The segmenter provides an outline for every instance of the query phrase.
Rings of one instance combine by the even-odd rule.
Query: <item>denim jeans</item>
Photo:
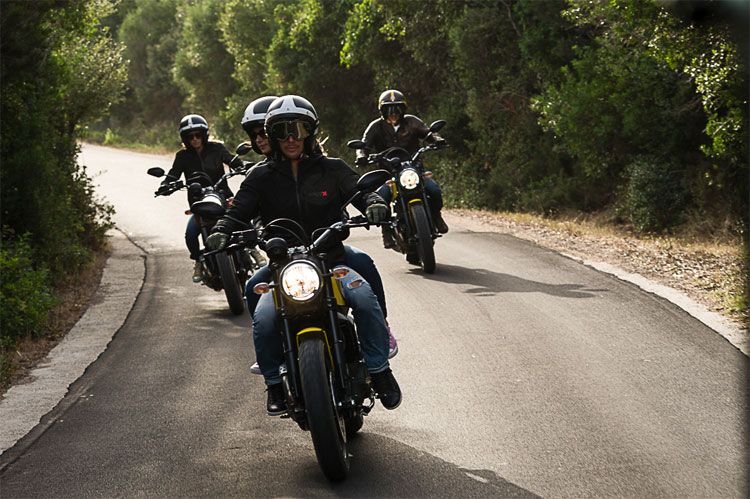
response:
[[[436,214],[440,212],[443,206],[442,191],[438,184],[432,178],[425,178],[425,190],[429,199],[429,203],[432,214]],[[393,188],[384,183],[376,192],[390,205],[393,197]]]
[[[360,274],[370,285],[377,298],[379,304],[385,318],[387,318],[387,311],[384,290],[382,280],[373,260],[368,254],[356,247],[345,245],[346,259],[346,265]],[[248,310],[251,316],[253,315],[260,296],[253,292],[253,287],[260,282],[268,282],[270,278],[270,271],[267,265],[256,271],[246,283],[245,294]]]
[[[352,311],[357,328],[365,363],[370,373],[379,373],[388,368],[389,336],[381,309],[370,285],[354,270],[350,269],[348,275],[340,279],[344,300]],[[266,385],[273,385],[281,382],[279,367],[283,360],[283,345],[272,293],[266,293],[260,297],[253,318],[253,336],[258,364],[265,380]],[[336,268],[346,266],[340,265]]]
[[[198,260],[200,256],[200,245],[199,241],[200,231],[199,227],[194,215],[191,215],[187,224],[185,234],[186,245],[190,253],[190,259],[194,260]]]

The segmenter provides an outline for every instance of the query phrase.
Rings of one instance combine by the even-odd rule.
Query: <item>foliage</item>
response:
[[[43,269],[36,269],[33,251],[29,243],[29,234],[18,237],[4,229],[3,238],[6,242],[0,250],[0,274],[2,278],[0,285],[0,322],[3,326],[3,337],[19,339],[37,331],[45,319],[48,312],[55,304],[48,278],[48,272]]]
[[[685,199],[684,189],[680,182],[680,173],[676,165],[660,162],[657,158],[645,156],[637,156],[626,168],[627,183],[625,187],[624,204],[635,229],[640,232],[650,232],[675,225],[680,221],[681,209]]]
[[[244,138],[238,125],[246,104],[261,95],[293,93],[305,96],[317,107],[326,149],[332,156],[352,157],[343,144],[359,135],[377,115],[375,101],[382,89],[398,88],[407,94],[408,111],[428,122],[444,118],[449,124],[442,132],[452,147],[426,160],[444,189],[446,201],[455,206],[475,206],[550,214],[569,209],[588,211],[617,208],[630,217],[634,212],[636,178],[666,169],[675,191],[668,211],[677,210],[684,216],[649,215],[656,225],[635,222],[637,227],[660,231],[684,220],[689,212],[716,219],[746,219],[748,191],[747,39],[745,34],[748,6],[727,0],[713,2],[642,0],[591,2],[587,0],[431,0],[237,0],[197,2],[193,0],[133,0],[106,21],[128,45],[128,53],[135,62],[127,108],[137,131],[175,122],[177,114],[203,106],[214,132],[233,143]],[[124,138],[122,105],[104,128]],[[644,201],[639,208],[662,209]]]
[[[97,27],[98,15],[107,13],[112,3],[105,1],[66,0],[33,2],[5,1],[0,12],[3,40],[0,61],[0,79],[2,83],[0,164],[2,211],[3,283],[2,338],[35,330],[49,308],[48,288],[62,276],[76,271],[88,262],[92,251],[105,245],[105,233],[111,226],[112,207],[95,198],[92,182],[82,165],[77,164],[77,137],[85,123],[105,113],[110,105],[119,99],[126,74],[121,47],[110,38],[106,29]]]

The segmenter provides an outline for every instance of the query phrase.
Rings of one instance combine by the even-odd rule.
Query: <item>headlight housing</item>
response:
[[[399,183],[405,188],[409,190],[415,189],[419,184],[420,181],[418,173],[412,169],[404,169],[399,175]]]
[[[285,295],[297,302],[304,302],[313,298],[321,288],[322,277],[316,267],[308,261],[297,261],[289,264],[282,271],[280,277],[282,290]]]

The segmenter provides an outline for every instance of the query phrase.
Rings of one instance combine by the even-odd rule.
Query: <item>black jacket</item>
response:
[[[358,157],[381,152],[392,147],[399,147],[408,151],[411,157],[420,147],[420,140],[427,138],[430,129],[416,116],[407,114],[401,119],[398,130],[382,118],[378,118],[370,123],[365,131],[362,139],[366,145],[366,149],[357,151]],[[433,133],[430,138],[431,143],[441,138],[438,134]]]
[[[212,185],[216,183],[225,172],[224,163],[234,169],[243,166],[243,162],[239,157],[232,160],[234,156],[221,143],[209,141],[203,148],[199,156],[193,148],[184,149],[177,152],[172,167],[168,173],[168,178],[161,183],[165,183],[179,179],[183,174],[187,184],[193,175],[200,172],[206,173],[211,179]],[[233,195],[225,180],[220,187],[228,198]]]
[[[268,160],[256,165],[249,171],[225,217],[218,221],[213,231],[229,232],[245,229],[244,225],[259,215],[264,226],[276,218],[287,218],[297,221],[310,236],[316,228],[326,227],[342,219],[342,208],[355,192],[359,175],[341,159],[326,157],[320,154],[302,160],[298,166],[298,179],[294,179],[289,161]],[[345,255],[342,241],[337,241],[327,251],[331,265],[345,262]],[[367,193],[354,206],[364,213],[369,204],[385,202],[377,193]],[[295,243],[287,237],[289,243]]]

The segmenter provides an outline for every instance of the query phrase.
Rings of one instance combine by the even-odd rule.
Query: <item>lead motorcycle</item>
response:
[[[420,265],[425,273],[434,273],[437,265],[434,250],[434,241],[442,235],[438,231],[432,218],[429,199],[425,190],[425,179],[431,177],[432,173],[424,170],[421,157],[424,153],[447,147],[447,144],[438,145],[432,144],[421,148],[412,156],[403,148],[393,147],[367,157],[367,163],[382,166],[392,173],[392,178],[387,182],[393,189],[391,225],[395,236],[396,249],[405,255],[409,263]],[[430,133],[437,132],[446,125],[444,119],[431,123]],[[348,141],[347,146],[354,149],[366,149],[365,143],[360,140]]]
[[[373,408],[375,396],[363,358],[355,323],[344,301],[339,279],[348,274],[344,268],[331,269],[322,250],[331,239],[346,236],[351,228],[371,226],[364,216],[348,217],[344,209],[364,193],[373,191],[391,176],[387,171],[379,170],[364,174],[357,183],[357,192],[342,209],[342,220],[326,228],[317,229],[310,238],[298,223],[289,219],[276,219],[260,229],[233,232],[228,247],[207,254],[217,254],[259,244],[269,257],[271,282],[257,284],[253,291],[259,294],[272,293],[281,329],[279,333],[283,341],[284,362],[280,369],[288,412],[281,417],[291,418],[303,430],[310,431],[319,464],[326,477],[333,481],[344,480],[349,469],[348,439],[355,435],[363,425],[363,418]]]
[[[187,189],[189,208],[185,213],[189,215],[195,215],[200,231],[202,245],[200,258],[204,268],[201,283],[216,291],[224,291],[231,312],[237,316],[245,311],[244,293],[245,283],[250,275],[258,268],[258,264],[252,260],[246,252],[236,251],[212,255],[206,255],[205,242],[217,220],[227,211],[230,202],[223,191],[219,186],[227,179],[237,175],[245,174],[252,164],[248,164],[244,167],[226,172],[216,184],[212,184],[209,176],[202,172],[190,177],[185,185],[182,180],[176,179],[163,185],[155,192],[155,196],[168,196],[179,190]],[[146,173],[155,177],[165,177],[165,171],[159,167],[152,167]],[[237,148],[235,157],[246,153],[251,149],[247,143],[242,143]]]

